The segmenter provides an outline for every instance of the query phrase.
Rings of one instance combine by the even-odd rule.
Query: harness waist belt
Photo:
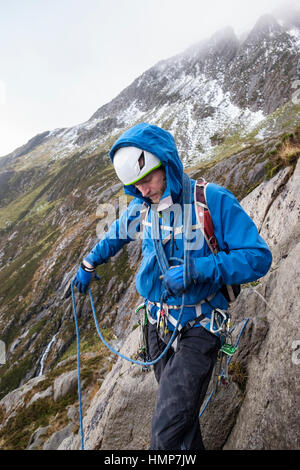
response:
[[[169,313],[169,310],[180,310],[182,307],[178,305],[171,305],[164,303],[162,305],[158,302],[155,302],[148,300],[147,307],[147,312],[150,323],[154,324],[158,322],[151,316],[150,309],[148,306],[153,305],[159,308],[162,307],[165,311],[168,320],[175,328],[177,324],[177,320]],[[201,305],[206,302],[212,300],[215,295],[214,294],[209,297],[200,301],[200,302],[194,305],[185,305],[184,308],[195,308],[196,314],[196,318],[203,317],[198,323],[204,327],[210,323],[210,319],[205,317],[202,312]],[[179,325],[178,329],[179,331],[182,329],[182,325]]]

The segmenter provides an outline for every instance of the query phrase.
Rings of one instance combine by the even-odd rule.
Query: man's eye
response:
[[[140,184],[141,185],[149,183],[150,180],[148,179],[143,180]]]

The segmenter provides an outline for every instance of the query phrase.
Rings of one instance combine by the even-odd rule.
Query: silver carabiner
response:
[[[226,312],[225,312],[218,308],[214,308],[214,309],[212,312],[210,323],[210,332],[214,333],[214,334],[219,332],[222,331],[225,324],[228,318]],[[218,317],[217,319],[217,315],[221,315],[222,316],[222,320],[220,324]],[[217,329],[214,329],[214,322],[216,323],[217,327]]]

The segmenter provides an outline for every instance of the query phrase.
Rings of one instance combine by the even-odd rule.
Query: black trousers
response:
[[[154,367],[155,376],[159,386],[152,423],[150,446],[150,450],[203,450],[204,448],[200,429],[199,416],[200,409],[206,393],[220,346],[220,339],[200,326],[190,329],[179,337],[176,352],[171,347]],[[152,360],[159,356],[167,345],[157,336],[156,325],[148,324],[148,342],[149,352]]]

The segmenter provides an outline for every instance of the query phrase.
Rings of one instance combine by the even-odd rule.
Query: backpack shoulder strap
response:
[[[219,249],[217,240],[215,236],[213,224],[210,212],[207,204],[206,195],[207,182],[202,178],[197,180],[195,186],[195,193],[194,198],[196,209],[196,214],[199,226],[208,245],[211,251],[214,255],[218,253]],[[240,290],[240,285],[223,285],[221,290],[226,299],[230,302],[233,302],[239,294]]]
[[[206,197],[206,191],[207,183],[204,178],[201,178],[196,181],[194,192],[195,191],[194,197],[196,213],[197,220],[203,235],[212,253],[215,254],[219,251],[217,240],[215,236],[213,224],[210,212],[207,204]]]

